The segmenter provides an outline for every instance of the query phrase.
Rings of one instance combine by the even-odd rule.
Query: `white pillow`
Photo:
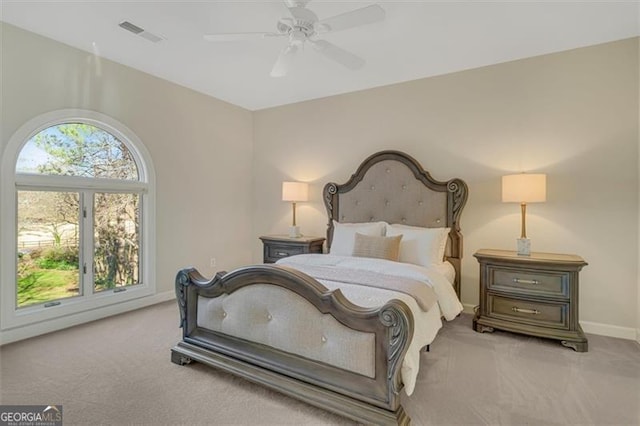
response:
[[[355,242],[355,234],[358,233],[371,236],[383,236],[387,225],[385,222],[355,223],[339,223],[334,220],[333,225],[334,229],[333,233],[333,237],[330,249],[330,254],[346,256],[352,256]]]
[[[445,250],[450,228],[427,228],[410,226],[398,224],[387,225],[386,235],[389,236],[403,235],[400,245],[399,262],[411,263],[427,267],[434,265],[438,265],[443,262]]]

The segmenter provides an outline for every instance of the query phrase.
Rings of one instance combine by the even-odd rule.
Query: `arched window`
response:
[[[2,202],[12,208],[2,210],[2,299],[3,306],[2,325],[4,329],[68,315],[154,293],[153,272],[154,245],[152,228],[154,219],[153,172],[149,155],[139,139],[122,124],[102,114],[88,111],[64,110],[43,115],[27,123],[12,136],[3,158]]]

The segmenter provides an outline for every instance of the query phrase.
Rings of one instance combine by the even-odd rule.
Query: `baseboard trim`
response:
[[[92,310],[54,319],[48,321],[28,325],[7,330],[0,331],[0,345],[6,344],[48,333],[100,319],[134,310],[175,299],[175,295],[174,291],[167,291],[150,296],[132,300]]]
[[[584,332],[589,334],[593,334],[632,340],[636,340],[636,329],[629,327],[624,327],[607,324],[598,323],[587,321],[580,321],[580,325],[582,326]]]
[[[625,339],[630,340],[635,340],[640,344],[640,329],[635,329],[631,327],[624,327],[587,321],[579,321],[585,333],[605,336]],[[478,305],[468,304],[463,304],[464,309],[464,313],[474,314],[474,308]]]
[[[479,305],[474,304],[470,304],[464,303],[463,306],[463,313],[472,314],[473,314],[475,313],[474,308]]]

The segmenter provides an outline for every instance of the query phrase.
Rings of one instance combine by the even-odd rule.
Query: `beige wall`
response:
[[[254,112],[254,262],[261,259],[258,235],[285,232],[290,220],[290,205],[279,200],[281,180],[293,179],[313,182],[313,201],[300,205],[298,221],[306,234],[324,235],[326,216],[319,192],[327,181],[344,182],[366,156],[383,149],[397,149],[411,154],[439,181],[459,176],[468,183],[471,193],[460,223],[465,239],[461,299],[469,306],[478,302],[478,266],[472,255],[479,247],[512,249],[519,234],[519,206],[500,202],[500,175],[522,171],[548,173],[548,202],[528,206],[528,233],[535,251],[577,253],[590,262],[581,275],[580,318],[587,329],[603,332],[601,325],[628,336],[634,334],[638,312],[638,115],[638,42],[637,38],[358,92]]]
[[[299,205],[299,222],[306,234],[324,235],[326,215],[319,193],[327,181],[344,182],[367,155],[382,149],[402,149],[419,160],[439,180],[461,176],[470,186],[470,197],[461,222],[466,244],[463,268],[463,303],[477,304],[478,268],[472,253],[481,247],[512,248],[519,233],[519,207],[500,203],[500,175],[523,170],[548,173],[548,202],[529,206],[528,229],[535,250],[581,254],[589,263],[581,275],[581,320],[596,329],[599,323],[626,331],[640,328],[640,281],[638,277],[639,194],[638,77],[638,38],[287,106],[251,112],[103,59],[99,76],[89,54],[2,23],[2,73],[0,154],[14,130],[36,115],[61,108],[84,108],[108,114],[133,130],[152,154],[157,177],[157,291],[171,291],[176,270],[190,264],[208,274],[262,259],[258,235],[285,232],[290,220],[290,205],[279,200],[281,180],[292,179],[313,182],[312,202]],[[210,257],[217,257],[217,268],[209,267]]]
[[[158,292],[173,291],[175,274],[182,267],[194,265],[210,276],[217,269],[229,269],[251,262],[251,204],[252,112],[124,66],[102,59],[100,76],[96,74],[95,58],[84,52],[5,24],[1,24],[2,46],[2,100],[0,150],[2,154],[11,135],[28,120],[45,112],[66,108],[77,108],[93,110],[109,115],[129,127],[142,141],[152,156],[156,172],[157,220],[156,234],[157,248],[156,276]],[[210,257],[216,257],[218,267],[210,268]]]

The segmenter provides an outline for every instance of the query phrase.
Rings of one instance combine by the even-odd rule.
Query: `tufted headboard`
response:
[[[340,222],[371,222],[382,221],[424,227],[451,227],[445,257],[454,267],[456,274],[454,285],[457,294],[460,295],[460,287],[462,248],[462,235],[460,231],[459,218],[467,199],[468,189],[464,181],[457,179],[441,182],[434,180],[413,157],[398,151],[383,151],[372,155],[365,160],[347,182],[343,184],[329,183],[324,186],[323,196],[328,215],[327,245],[330,249],[333,233],[333,220]]]

